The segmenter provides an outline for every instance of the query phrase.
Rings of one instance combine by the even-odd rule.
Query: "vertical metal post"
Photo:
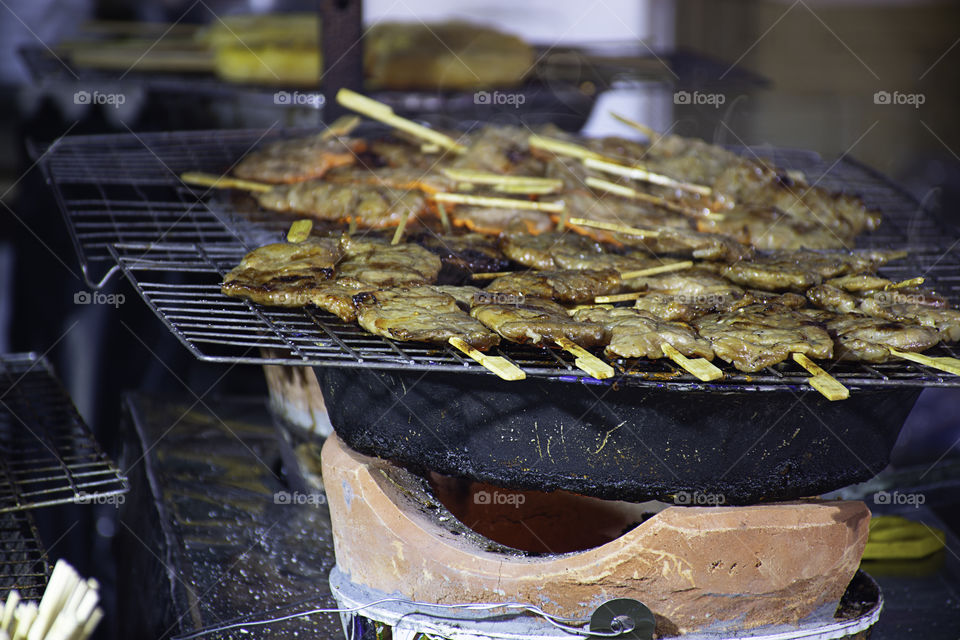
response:
[[[320,88],[326,99],[323,112],[324,118],[328,123],[346,111],[335,102],[336,92],[341,88],[348,88],[357,91],[362,91],[363,69],[363,52],[361,39],[362,31],[362,0],[318,0],[318,8],[320,16],[320,38],[323,63]]]

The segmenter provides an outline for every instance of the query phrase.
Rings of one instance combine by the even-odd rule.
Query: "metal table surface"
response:
[[[324,504],[284,504],[275,497],[291,491],[281,474],[281,452],[265,398],[250,398],[195,402],[193,398],[165,398],[134,393],[126,398],[127,424],[123,467],[130,469],[131,492],[120,513],[118,552],[122,561],[118,583],[121,637],[173,638],[242,618],[249,621],[292,604],[291,610],[336,607],[326,584],[334,559],[328,511]],[[866,499],[874,513],[897,513],[947,531],[947,549],[921,561],[896,563],[865,563],[863,568],[879,582],[887,604],[870,640],[920,638],[927,640],[958,640],[960,632],[960,540],[935,513],[960,502],[960,492],[943,485],[926,489],[927,505],[886,507]],[[342,639],[343,635],[337,615],[318,614],[282,622],[210,634],[203,638],[289,638]]]
[[[199,402],[192,398],[164,398],[135,394],[127,397],[123,467],[130,469],[132,490],[121,510],[117,536],[119,637],[174,638],[209,626],[225,624],[237,617],[263,613],[296,603],[297,608],[336,608],[326,582],[334,561],[328,510],[324,504],[284,504],[283,493],[291,491],[281,477],[279,443],[263,398]],[[210,634],[209,639],[306,638],[323,640],[343,637],[338,615],[319,614],[278,623]]]

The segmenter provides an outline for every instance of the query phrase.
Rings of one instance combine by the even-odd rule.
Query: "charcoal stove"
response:
[[[835,363],[830,372],[852,391],[850,401],[828,405],[806,386],[807,375],[791,362],[751,375],[728,371],[722,380],[705,384],[664,362],[615,363],[618,375],[607,381],[593,380],[557,351],[508,344],[495,351],[528,373],[521,385],[500,381],[450,348],[390,342],[314,309],[273,309],[221,296],[219,282],[247,251],[267,237],[280,238],[287,224],[274,216],[245,215],[219,195],[187,188],[176,177],[186,169],[220,173],[264,138],[262,132],[195,133],[64,139],[48,151],[43,161],[83,256],[98,255],[113,262],[177,338],[197,357],[206,361],[314,367],[337,435],[325,444],[324,475],[336,536],[337,568],[330,576],[351,636],[357,618],[367,617],[398,628],[425,612],[422,633],[454,637],[513,632],[508,627],[480,630],[481,617],[521,618],[549,635],[559,630],[534,610],[583,625],[608,600],[624,597],[646,603],[657,617],[658,634],[719,638],[748,632],[778,638],[837,638],[861,633],[875,621],[882,604],[878,591],[849,618],[835,618],[838,603],[854,576],[865,536],[867,508],[859,502],[817,503],[804,498],[874,476],[885,464],[904,418],[924,386],[958,387],[960,380],[903,360],[880,365]],[[949,239],[954,235],[893,184],[847,157],[831,164],[808,152],[765,150],[777,165],[801,171],[824,187],[855,192],[886,215],[883,226],[862,238],[866,247],[902,246],[911,256],[883,271],[897,281],[920,275],[955,303],[960,295],[960,253]],[[456,507],[456,497],[479,495],[462,484],[481,481],[511,496],[532,490],[571,491],[599,504],[656,499],[673,505],[639,516],[605,539],[561,549],[553,544],[524,549]],[[604,585],[595,575],[550,569],[592,559],[600,575],[619,567],[607,554],[630,544],[656,549],[645,537],[676,529],[688,517],[698,532],[713,518],[715,536],[736,535],[712,546],[721,556],[666,547],[654,574],[631,573]],[[666,595],[685,591],[665,578],[671,562],[695,564],[713,580],[741,577],[708,587],[699,606],[677,613]],[[489,612],[451,607],[464,622],[431,628],[443,605],[519,602],[534,609]],[[499,572],[493,585],[457,590],[471,568],[486,562],[515,574],[512,590]],[[459,490],[444,493],[440,484],[423,487],[436,471],[454,475]],[[444,577],[436,557],[457,548],[460,567]],[[813,559],[836,553],[828,569],[808,576]],[[554,588],[572,585],[581,590],[564,603]],[[377,503],[367,527],[357,513]],[[853,581],[857,593],[869,591],[869,577]],[[745,549],[761,555],[724,564]],[[737,600],[751,611],[733,611],[724,605]],[[932,354],[957,357],[948,345]],[[589,522],[589,511],[573,511],[575,517]],[[834,579],[815,589],[816,577]]]

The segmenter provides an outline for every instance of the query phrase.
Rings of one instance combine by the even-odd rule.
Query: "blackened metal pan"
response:
[[[886,466],[900,429],[920,392],[918,388],[884,388],[855,390],[847,400],[831,403],[810,388],[785,385],[774,391],[682,391],[593,385],[550,380],[503,381],[496,377],[316,367],[335,431],[352,449],[391,460],[418,472],[433,471],[517,489],[566,490],[607,499],[638,501],[653,499],[692,504],[746,504],[767,500],[786,500],[815,495],[872,478]]]

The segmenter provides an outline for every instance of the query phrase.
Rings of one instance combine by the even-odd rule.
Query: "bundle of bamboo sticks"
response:
[[[65,561],[59,560],[56,564],[40,603],[22,601],[17,590],[11,591],[3,608],[0,623],[0,640],[84,640],[89,637],[104,615],[99,605],[99,584],[93,579],[85,580]]]

